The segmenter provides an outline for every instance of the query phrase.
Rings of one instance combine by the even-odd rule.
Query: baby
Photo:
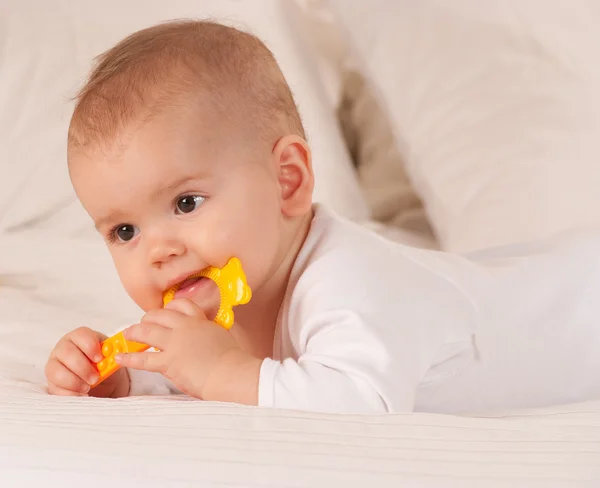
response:
[[[475,317],[471,302],[453,283],[428,270],[413,256],[404,256],[405,250],[341,219],[312,202],[313,178],[310,148],[291,92],[271,52],[254,36],[211,22],[184,21],[163,24],[135,33],[102,55],[78,97],[68,136],[68,164],[75,192],[105,239],[126,292],[146,313],[139,323],[125,329],[126,338],[151,345],[161,351],[123,355],[117,359],[124,368],[97,387],[90,389],[98,378],[92,363],[100,358],[101,334],[82,327],[64,336],[54,348],[46,368],[49,391],[54,394],[110,397],[179,391],[201,399],[326,411],[412,411],[416,385],[422,380],[445,343],[464,343],[467,351]],[[162,292],[207,266],[222,267],[233,255],[241,260],[254,296],[249,304],[236,308],[236,323],[229,332],[209,320],[219,306],[218,291],[203,280],[191,283],[163,310]],[[405,303],[402,289],[435,286],[447,292],[443,303]],[[427,309],[446,307],[460,312],[461,322],[450,327],[428,319]],[[408,318],[418,310],[422,316],[418,326]]]
[[[389,242],[312,202],[313,176],[311,153],[293,96],[271,52],[254,36],[211,22],[184,21],[158,25],[133,34],[102,55],[77,100],[68,135],[68,164],[74,189],[107,244],[126,292],[146,312],[140,322],[124,330],[127,339],[148,344],[159,351],[125,354],[116,358],[124,368],[93,389],[98,376],[92,364],[100,359],[102,334],[82,327],[62,337],[52,352],[46,367],[49,393],[61,395],[88,395],[117,398],[130,395],[184,393],[203,400],[332,412],[390,412],[428,410],[427,401],[418,398],[419,389],[455,376],[477,359],[474,340],[480,313],[474,295],[481,272],[461,258],[423,251]],[[236,308],[236,323],[229,332],[210,320],[219,306],[219,293],[210,281],[185,279],[208,266],[222,267],[232,256],[241,260],[254,296],[249,304]],[[162,292],[180,282],[184,284],[174,301],[162,308]]]

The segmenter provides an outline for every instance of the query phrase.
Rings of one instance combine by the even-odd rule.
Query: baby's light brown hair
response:
[[[272,144],[286,132],[306,138],[304,129],[290,89],[271,51],[255,36],[214,22],[185,20],[163,23],[134,33],[98,57],[88,80],[76,97],[76,103],[68,134],[68,151],[70,160],[73,152],[88,148],[110,147],[124,129],[141,125],[166,109],[177,105],[193,103],[195,95],[204,95],[202,107],[236,130],[248,140],[260,139]]]

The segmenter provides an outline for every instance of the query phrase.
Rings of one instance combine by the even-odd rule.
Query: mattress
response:
[[[130,487],[222,486],[281,487],[312,486],[375,486],[512,487],[599,487],[600,479],[600,402],[496,418],[465,418],[431,415],[329,416],[222,405],[174,398],[142,398],[113,401],[94,399],[77,400],[46,396],[39,386],[28,382],[25,375],[15,380],[0,379],[0,478],[3,486],[42,486]]]
[[[43,367],[51,347],[63,333],[82,324],[108,332],[139,317],[139,311],[122,292],[102,241],[34,232],[0,236],[0,307],[0,487],[44,486],[129,487],[238,486],[261,487],[337,486],[548,487],[600,487],[600,402],[596,402],[482,417],[417,414],[369,416],[337,416],[245,407],[197,401],[184,397],[141,397],[116,400],[54,397],[46,394]]]

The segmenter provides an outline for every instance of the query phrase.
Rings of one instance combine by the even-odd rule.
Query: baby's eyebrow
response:
[[[112,222],[118,221],[123,214],[119,211],[113,211],[102,217],[96,220],[95,221],[95,227],[98,231],[99,230],[108,224]]]
[[[165,186],[162,186],[153,192],[153,196],[157,197],[165,193],[169,193],[186,184],[190,182],[209,178],[208,177],[208,174],[201,173],[203,174],[186,175],[179,178],[170,183]]]

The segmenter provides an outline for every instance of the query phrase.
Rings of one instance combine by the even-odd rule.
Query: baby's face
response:
[[[257,291],[282,260],[284,223],[281,211],[281,190],[268,147],[263,153],[248,150],[189,115],[173,112],[158,116],[141,128],[124,133],[121,143],[108,152],[98,151],[71,161],[71,176],[78,196],[106,241],[125,289],[135,302],[144,310],[161,308],[163,291],[208,266],[223,267],[231,256],[241,260],[252,290]],[[218,307],[219,296],[215,286],[196,286],[187,296],[209,313],[214,313]]]

